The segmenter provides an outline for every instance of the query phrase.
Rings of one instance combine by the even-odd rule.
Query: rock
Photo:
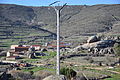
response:
[[[93,54],[98,54],[99,53],[99,49],[97,48],[93,48]]]
[[[82,50],[82,49],[81,45],[76,47],[72,50],[75,52]]]
[[[87,43],[91,43],[99,41],[99,38],[96,36],[92,36],[88,38]]]
[[[0,54],[0,56],[6,56],[7,52],[8,51],[1,51]]]
[[[104,53],[104,51],[103,53],[104,49],[100,49],[99,54],[103,55]]]
[[[113,40],[119,40],[119,37],[117,36],[113,38],[115,39]]]
[[[42,47],[41,52],[44,52],[48,50],[44,48],[43,48]]]
[[[91,43],[87,43],[82,45],[82,49],[86,49],[95,48],[100,48],[113,47],[115,43],[115,41],[113,40],[101,40],[103,41],[99,41]]]
[[[29,59],[34,59],[35,58],[34,53],[30,53],[28,56]]]
[[[93,54],[101,55],[110,54],[114,54],[114,52],[112,48],[110,47],[106,47],[108,48],[91,48],[91,50],[88,50]]]
[[[56,75],[52,75],[50,76],[49,76],[43,79],[44,80],[66,80],[64,75],[59,75],[61,76]]]
[[[82,45],[82,49],[90,49],[90,43],[87,43]]]

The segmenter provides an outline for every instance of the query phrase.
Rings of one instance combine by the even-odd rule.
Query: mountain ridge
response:
[[[81,36],[84,34],[90,34],[105,33],[103,32],[110,33],[120,33],[120,4],[101,4],[97,5],[90,5],[92,6],[86,5],[66,5],[63,9],[60,16],[60,25],[61,37],[66,38],[68,38],[76,36]],[[31,6],[26,6],[11,4],[0,4],[0,25],[1,30],[0,34],[2,35],[13,33],[10,35],[15,34],[20,34],[22,33],[17,33],[18,29],[24,33],[26,33],[23,35],[27,36],[26,34],[32,35],[36,36],[44,34],[47,34],[47,36],[55,37],[56,35],[56,14],[53,8],[48,6],[35,7]],[[6,26],[4,25],[11,25],[10,27]],[[32,27],[36,25],[36,29]],[[58,8],[60,8],[60,6],[55,6]],[[5,30],[7,31],[5,32],[1,32]],[[44,30],[46,31],[42,31],[42,29]],[[30,32],[31,30],[32,32],[32,33]],[[39,30],[37,29],[40,28]],[[9,35],[5,35],[7,36]]]

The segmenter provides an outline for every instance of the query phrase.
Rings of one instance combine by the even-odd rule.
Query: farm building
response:
[[[15,47],[15,52],[17,52],[28,51],[30,47]]]
[[[41,49],[41,45],[33,45],[31,46],[35,48],[35,50],[40,50]]]

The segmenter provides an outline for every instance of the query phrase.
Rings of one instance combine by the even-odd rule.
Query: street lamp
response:
[[[59,2],[61,1],[56,1],[52,3],[49,5],[49,6],[53,7],[56,13],[57,19],[57,59],[56,72],[57,75],[60,75],[60,13],[64,7],[65,7],[67,3],[66,3],[59,9],[58,10],[55,6],[51,6],[54,4]]]

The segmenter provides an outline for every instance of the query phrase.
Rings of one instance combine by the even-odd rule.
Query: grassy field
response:
[[[115,74],[117,75],[112,75],[112,78],[103,79],[106,80],[120,80],[120,74]]]
[[[30,72],[31,71],[36,72],[42,70],[55,71],[55,69],[46,68],[41,66],[42,67],[31,67],[23,69],[21,70],[25,72]]]
[[[23,69],[23,71],[32,71],[37,72],[35,71],[44,70],[52,71],[56,70],[51,67],[54,67],[54,63],[55,64],[53,60],[53,62],[49,62],[50,59],[56,56],[56,52],[44,52],[48,55],[44,56],[39,56],[34,59],[29,59],[25,58],[27,59],[22,59],[22,61],[36,65],[37,64],[43,64],[48,66],[44,67],[46,66],[41,66],[37,67],[39,66],[27,68]],[[47,64],[51,64],[52,65],[47,65]],[[40,62],[38,63],[35,62]]]
[[[42,60],[44,61],[45,60],[53,58],[56,56],[56,52],[49,52],[45,51],[47,52],[42,52],[46,54],[46,56],[36,56],[36,58],[34,59],[27,59],[29,58],[20,59],[26,62],[34,62]]]

